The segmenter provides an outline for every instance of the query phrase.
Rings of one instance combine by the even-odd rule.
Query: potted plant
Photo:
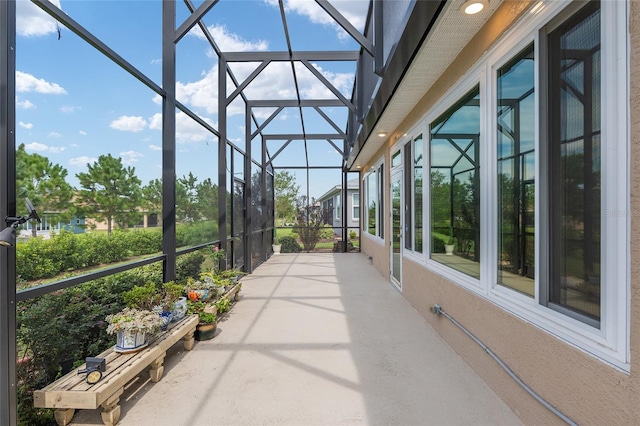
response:
[[[215,312],[208,312],[206,303],[201,302],[187,301],[188,306],[187,311],[190,314],[197,314],[199,318],[199,322],[196,327],[196,330],[194,335],[195,339],[199,341],[212,339],[215,334],[217,323],[217,317]]]
[[[163,284],[163,297],[162,301],[163,311],[169,311],[172,315],[172,321],[177,321],[181,319],[185,316],[187,308],[186,299],[184,295],[184,286],[177,284],[173,281],[171,281]]]
[[[272,247],[274,254],[280,254],[281,252],[281,245],[278,237],[276,236],[274,236]]]
[[[196,280],[193,277],[189,277],[185,286],[185,290],[187,295],[188,300],[193,301],[206,301],[213,297],[213,294],[216,290],[215,281],[212,279],[207,279],[206,275],[201,279]]]
[[[454,250],[455,246],[455,239],[454,237],[450,237],[447,243],[446,245],[445,243],[445,255],[453,255]]]
[[[143,286],[135,286],[122,294],[123,300],[127,307],[142,310],[153,310],[156,306],[161,305],[163,296],[152,282],[148,282]]]
[[[125,353],[135,352],[147,346],[148,344],[148,335],[158,331],[163,323],[161,316],[156,312],[127,307],[118,313],[106,316],[106,320],[109,325],[105,331],[109,334],[116,334],[117,337],[115,349],[116,352]]]

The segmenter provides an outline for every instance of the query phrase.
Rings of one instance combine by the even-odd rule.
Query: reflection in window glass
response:
[[[550,133],[548,146],[550,163],[550,214],[551,218],[550,239],[550,278],[549,303],[598,321],[600,317],[601,241],[601,210],[600,89],[600,14],[599,3],[594,2],[585,7],[580,13],[549,35],[549,73]]]
[[[476,278],[480,277],[480,235],[479,148],[480,126],[479,90],[477,86],[448,111],[430,125],[430,161],[431,233],[432,239],[431,258],[452,268]]]
[[[377,206],[378,201],[377,198],[377,185],[376,172],[370,173],[366,179],[367,197],[367,218],[368,222],[367,229],[368,233],[372,235],[376,235],[376,228]]]
[[[535,288],[534,276],[535,258],[535,176],[534,163],[535,149],[534,68],[534,48],[532,44],[500,69],[497,74],[497,114],[498,172],[498,208],[499,222],[498,245],[498,283],[533,297]]]
[[[423,200],[423,139],[421,134],[418,137],[414,139],[414,146],[413,167],[414,173],[413,177],[414,183],[414,234],[414,251],[422,254],[423,246],[423,212],[422,208]]]

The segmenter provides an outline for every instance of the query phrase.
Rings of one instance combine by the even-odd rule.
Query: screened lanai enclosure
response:
[[[407,66],[446,2],[382,1],[234,1],[224,0],[147,2],[21,1],[0,1],[0,201],[0,213],[5,219],[10,246],[0,252],[0,425],[37,424],[39,412],[29,408],[31,391],[53,380],[66,358],[64,350],[86,336],[101,332],[96,312],[88,325],[82,315],[45,321],[42,332],[65,335],[57,347],[46,348],[48,366],[29,370],[37,352],[25,336],[24,313],[60,310],[71,292],[81,299],[86,288],[109,292],[125,278],[155,277],[167,283],[198,272],[199,261],[225,268],[238,268],[248,273],[271,256],[275,236],[302,240],[311,228],[323,227],[331,251],[357,251],[360,226],[359,165],[348,164],[349,153],[377,131],[376,125]],[[462,226],[456,233],[468,235],[467,255],[473,260],[474,234]],[[81,360],[96,348],[83,347],[76,355]],[[465,161],[473,160],[473,150],[463,149]],[[28,199],[37,213],[25,207]]]

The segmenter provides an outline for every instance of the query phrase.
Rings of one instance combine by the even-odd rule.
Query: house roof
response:
[[[318,198],[317,202],[322,202],[334,196],[342,191],[342,185],[336,185],[320,197]],[[347,190],[359,190],[359,178],[355,178],[347,181]]]

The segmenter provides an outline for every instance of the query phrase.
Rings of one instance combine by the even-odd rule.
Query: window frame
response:
[[[362,175],[362,186],[365,199],[363,215],[364,220],[362,226],[362,235],[375,241],[381,245],[385,245],[384,234],[384,185],[386,181],[384,178],[384,166],[385,162],[383,157],[374,163],[367,172]],[[369,178],[372,174],[376,176],[376,186],[375,191],[376,197],[375,228],[375,234],[369,233],[369,207],[370,203],[369,196],[370,192],[369,183]]]
[[[580,9],[585,3],[549,2],[533,7],[518,20],[434,105],[418,124],[428,129],[430,124],[478,84],[480,88],[480,180],[481,248],[480,279],[475,279],[430,259],[431,247],[431,185],[425,183],[423,196],[424,220],[423,264],[430,270],[443,276],[566,342],[579,348],[620,371],[630,372],[629,316],[630,268],[630,217],[634,214],[630,209],[630,157],[629,102],[628,27],[629,5],[625,3],[601,1],[601,10],[601,157],[602,176],[601,223],[602,234],[601,249],[602,291],[600,328],[545,305],[543,287],[548,285],[541,271],[548,271],[548,259],[542,258],[549,240],[544,230],[547,210],[546,189],[548,184],[545,152],[546,136],[539,130],[546,128],[546,118],[542,112],[546,103],[543,95],[547,90],[545,78],[547,67],[545,44],[546,31],[551,31]],[[536,176],[535,201],[535,256],[535,294],[533,298],[497,283],[498,233],[496,117],[497,111],[497,71],[531,43],[534,43],[535,67],[535,170]],[[430,137],[424,132],[425,175],[430,172]]]
[[[351,214],[353,222],[357,221],[359,222],[359,210],[358,211],[358,215],[355,214],[355,210],[356,206],[359,209],[360,209],[360,194],[359,192],[355,192],[351,194],[351,201],[352,199],[351,208]],[[355,196],[359,197],[358,198],[358,203],[356,204],[355,200]]]

